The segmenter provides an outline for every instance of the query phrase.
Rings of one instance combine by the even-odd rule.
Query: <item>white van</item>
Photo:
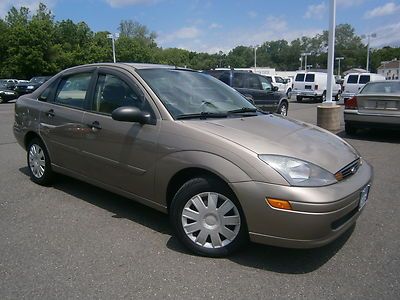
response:
[[[303,98],[313,98],[323,103],[326,99],[327,79],[327,73],[317,72],[298,72],[295,77],[291,94],[292,96],[296,96],[296,101],[301,102]],[[341,91],[340,85],[335,83],[335,79],[332,75],[332,94],[336,101],[338,100],[340,95]]]
[[[367,83],[371,81],[378,81],[385,80],[385,77],[381,75],[373,73],[350,73],[345,76],[343,84],[342,91],[343,91],[341,96],[343,100],[348,99],[352,97]]]

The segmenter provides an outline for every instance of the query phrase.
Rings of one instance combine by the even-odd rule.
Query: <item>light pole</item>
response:
[[[308,52],[306,53],[301,53],[302,58],[304,55],[305,59],[305,70],[307,73],[307,56],[309,56],[312,54]]]
[[[113,62],[116,63],[115,45],[115,40],[119,38],[119,33],[114,33],[116,34],[108,34],[107,37],[108,38],[112,40],[112,44],[113,58]]]
[[[256,45],[255,47],[254,45],[254,71],[256,74],[257,68],[256,70],[257,66],[257,49],[259,46],[260,45]]]
[[[337,57],[334,59],[338,61],[338,74],[339,78],[341,73],[340,72],[340,64],[342,59],[343,61],[344,57]]]
[[[362,40],[363,39],[367,38],[367,60],[366,69],[368,73],[369,71],[369,64],[370,48],[370,38],[376,38],[377,36],[377,34],[375,33],[371,33],[373,34],[361,35]]]
[[[336,17],[336,0],[331,0],[330,3],[330,11],[329,26],[328,49],[328,59],[327,63],[328,69],[327,79],[327,83],[326,100],[327,104],[333,104],[332,99],[333,78],[334,60],[335,37]]]

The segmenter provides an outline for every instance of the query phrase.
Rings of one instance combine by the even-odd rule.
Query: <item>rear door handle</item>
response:
[[[86,124],[93,129],[97,129],[98,130],[102,129],[102,128],[99,122],[97,121],[95,121],[90,124]]]
[[[52,109],[51,109],[45,113],[47,117],[51,118],[55,116],[54,110]]]

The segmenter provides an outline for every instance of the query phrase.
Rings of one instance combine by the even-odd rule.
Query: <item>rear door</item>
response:
[[[52,163],[69,170],[80,172],[81,161],[80,148],[83,135],[83,131],[85,127],[82,123],[84,112],[88,105],[90,97],[90,87],[92,83],[93,71],[93,69],[83,69],[80,71],[65,75],[55,81],[40,95],[38,100],[41,101],[40,122],[40,134],[48,148],[51,157]]]
[[[294,81],[293,88],[295,90],[304,90],[305,88],[304,79],[305,81],[305,73],[297,73]]]
[[[359,89],[358,86],[359,75],[357,74],[351,74],[353,75],[349,75],[347,79],[347,82],[345,82],[345,88],[344,92],[353,94],[357,93]]]
[[[102,68],[98,71],[92,104],[90,110],[84,114],[83,123],[88,127],[82,145],[82,149],[85,160],[82,162],[87,176],[103,184],[124,190],[143,198],[149,199],[153,198],[155,163],[157,159],[157,144],[160,127],[160,122],[156,120],[156,110],[138,83],[130,76],[117,70],[106,68]],[[148,124],[142,125],[137,123],[114,121],[111,116],[112,110],[123,106],[133,106],[151,114],[155,124]]]

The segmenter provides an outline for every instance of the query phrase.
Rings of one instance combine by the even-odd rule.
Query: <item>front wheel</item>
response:
[[[247,231],[244,217],[239,204],[235,196],[225,184],[211,177],[204,177],[191,179],[182,186],[176,194],[171,204],[170,211],[170,220],[179,240],[190,250],[200,255],[215,257],[221,257],[229,255],[240,248],[247,240]]]
[[[279,107],[277,111],[277,113],[282,115],[283,116],[287,116],[288,110],[288,104],[286,102],[282,102]]]
[[[50,184],[54,176],[51,166],[50,158],[48,154],[47,150],[43,142],[39,138],[35,138],[30,141],[27,150],[27,160],[29,172],[31,179],[36,183],[42,185],[46,185]]]

